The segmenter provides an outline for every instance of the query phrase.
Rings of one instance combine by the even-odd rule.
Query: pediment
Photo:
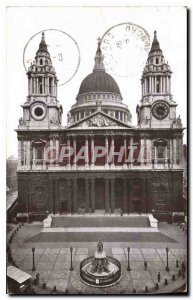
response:
[[[166,144],[165,145],[169,142],[167,140],[162,138],[158,138],[158,139],[154,141],[154,144],[164,144],[162,145]]]
[[[36,146],[44,144],[46,144],[46,141],[42,139],[39,138],[39,139],[34,140],[32,143],[32,145],[36,145]]]
[[[100,129],[107,128],[132,128],[132,127],[124,123],[100,111],[101,112],[96,112],[89,116],[69,126],[68,129],[97,129],[102,128]]]

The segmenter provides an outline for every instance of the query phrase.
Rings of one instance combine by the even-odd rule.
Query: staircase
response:
[[[53,228],[82,227],[128,227],[126,228],[131,227],[139,228],[150,227],[149,220],[148,216],[144,215],[140,215],[118,216],[94,216],[96,217],[86,215],[84,216],[68,216],[62,215],[64,216],[53,216],[51,227]]]

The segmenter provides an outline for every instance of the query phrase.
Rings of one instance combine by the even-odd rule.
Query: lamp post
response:
[[[35,247],[33,247],[32,250],[33,260],[33,264],[32,271],[34,272],[36,270],[35,265]]]
[[[166,247],[166,251],[167,259],[166,271],[169,271],[168,261],[168,257],[169,249],[170,248]]]
[[[70,247],[71,257],[71,262],[70,271],[73,271],[74,269],[72,263],[72,257],[73,249],[74,248]]]
[[[129,255],[130,251],[130,247],[127,248],[128,254],[128,265],[127,270],[130,271],[131,271],[130,264],[130,259]]]

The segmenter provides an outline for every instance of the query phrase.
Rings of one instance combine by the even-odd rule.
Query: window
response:
[[[36,146],[36,159],[43,159],[43,150],[42,146],[38,145],[40,146]]]
[[[149,93],[149,77],[145,80],[147,80],[147,93]]]
[[[40,65],[44,64],[43,63],[43,60],[41,58],[40,60]]]
[[[159,93],[160,91],[160,76],[156,76],[156,92]]]
[[[52,91],[52,78],[49,78],[49,92],[51,95]]]
[[[156,64],[159,64],[159,60],[160,59],[156,58]]]
[[[39,88],[39,92],[41,95],[43,91],[42,82],[42,77],[38,77]]]
[[[165,146],[161,145],[158,145],[157,148],[157,158],[160,159],[164,159],[165,150]]]

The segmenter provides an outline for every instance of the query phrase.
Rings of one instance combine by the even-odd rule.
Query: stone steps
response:
[[[52,220],[51,227],[51,228],[55,228],[80,227],[128,227],[126,228],[133,227],[142,227],[142,228],[146,227],[150,227],[149,220],[148,216],[145,215],[141,216],[140,215],[134,216],[136,215],[130,216],[94,216],[96,217],[90,216],[67,216],[63,215],[65,216],[54,216]]]

